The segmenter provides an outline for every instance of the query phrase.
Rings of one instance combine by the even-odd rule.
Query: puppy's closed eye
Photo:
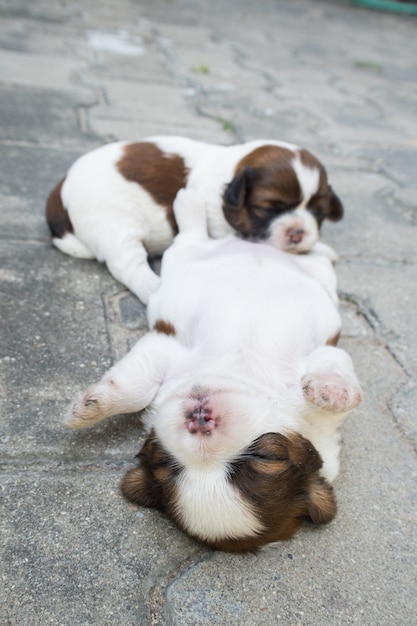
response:
[[[230,481],[252,502],[269,502],[273,508],[279,505],[279,499],[283,498],[287,504],[293,500],[293,494],[306,493],[311,476],[319,470],[322,464],[321,458],[314,446],[307,440],[297,433],[292,433],[288,436],[278,433],[266,433],[255,440],[239,458],[229,466]]]
[[[265,474],[278,474],[284,471],[288,468],[289,455],[285,436],[275,433],[266,433],[253,442],[251,446],[245,451],[240,460],[246,464],[246,471],[255,472]]]
[[[245,452],[248,457],[253,459],[257,458],[260,460],[282,462],[286,461],[300,470],[307,474],[314,472],[320,469],[322,462],[319,454],[310,441],[296,433],[285,435],[278,433],[266,433],[255,440]]]

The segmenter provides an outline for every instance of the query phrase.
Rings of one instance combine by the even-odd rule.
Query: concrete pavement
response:
[[[355,8],[350,2],[313,0],[131,0],[103,1],[0,0],[0,188],[1,398],[0,402],[1,510],[0,624],[23,625],[306,625],[417,625],[416,573],[417,569],[416,478],[417,402],[417,245],[417,56],[416,19]],[[95,381],[146,329],[143,307],[97,263],[68,258],[52,248],[44,217],[45,198],[73,160],[84,152],[107,141],[173,133],[221,143],[271,137],[301,144],[321,158],[346,209],[344,221],[324,228],[323,240],[337,248],[344,331],[342,344],[352,355],[366,395],[363,404],[348,418],[343,430],[342,470],[335,484],[339,507],[337,520],[320,531],[304,528],[290,541],[254,555],[237,556],[212,552],[193,543],[153,510],[130,508],[119,495],[118,484],[139,448],[143,436],[138,416],[128,416],[80,433],[65,431],[60,420],[67,401],[89,382]]]

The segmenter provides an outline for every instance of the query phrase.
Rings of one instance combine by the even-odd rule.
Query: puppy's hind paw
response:
[[[301,381],[303,393],[308,403],[324,411],[332,413],[342,413],[350,411],[356,407],[362,400],[362,392],[357,382],[349,380],[337,374],[318,374],[308,374],[303,377]]]
[[[93,425],[105,417],[101,408],[99,401],[92,393],[86,392],[78,397],[76,400],[69,405],[64,416],[64,425],[69,428],[78,429],[86,428]]]

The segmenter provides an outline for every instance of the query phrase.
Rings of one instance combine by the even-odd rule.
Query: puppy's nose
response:
[[[186,418],[188,431],[192,434],[200,433],[206,435],[210,435],[215,427],[215,421],[213,417],[211,408],[204,404],[198,403],[192,410],[187,413]]]
[[[298,229],[292,228],[293,229],[288,229],[287,233],[287,237],[288,237],[290,243],[295,244],[297,244],[301,242],[305,233],[306,232],[302,229]]]

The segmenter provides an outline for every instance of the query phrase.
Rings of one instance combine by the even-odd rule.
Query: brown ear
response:
[[[329,184],[328,188],[328,192],[326,200],[327,205],[325,213],[326,218],[332,221],[338,221],[342,219],[344,212],[342,203]]]
[[[250,167],[246,167],[239,171],[227,186],[225,190],[223,198],[225,203],[231,207],[241,208],[244,204],[251,187],[253,176],[253,169]]]
[[[120,486],[123,495],[128,501],[141,506],[158,508],[160,505],[160,491],[157,485],[148,474],[145,468],[140,467],[129,470],[125,475]]]
[[[138,505],[149,507],[160,507],[162,498],[160,486],[154,477],[154,460],[160,451],[160,447],[155,437],[154,431],[152,430],[137,456],[139,459],[139,467],[129,470],[125,475],[120,485],[122,493],[126,499]]]
[[[140,466],[127,472],[121,484],[121,490],[124,496],[130,501],[136,504],[149,507],[155,507],[164,511],[167,498],[169,498],[172,491],[175,477],[180,470],[178,465],[173,458],[162,446],[159,442],[153,429],[149,435],[138,455]]]
[[[335,516],[337,511],[336,499],[333,488],[324,478],[317,476],[312,481],[309,490],[307,506],[307,514],[305,518],[305,521],[318,525],[328,524]]]
[[[312,443],[298,433],[292,433],[288,435],[287,440],[288,452],[289,458],[292,462],[299,470],[303,470],[305,474],[310,474],[319,470],[322,465],[322,460],[318,452]]]
[[[289,458],[299,471],[305,475],[310,477],[307,491],[306,512],[304,516],[305,521],[318,525],[325,524],[329,522],[335,517],[337,509],[336,500],[333,488],[325,479],[319,476],[318,471],[322,465],[322,460],[319,453],[311,442],[297,433],[293,433],[288,436],[288,450]]]
[[[232,227],[239,232],[248,235],[251,231],[251,224],[246,207],[249,194],[251,193],[254,175],[254,170],[250,167],[246,167],[236,174],[231,182],[227,185],[223,195],[223,211],[225,218]]]

